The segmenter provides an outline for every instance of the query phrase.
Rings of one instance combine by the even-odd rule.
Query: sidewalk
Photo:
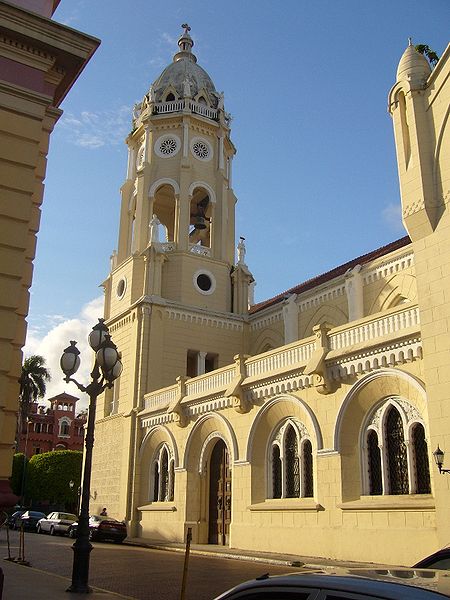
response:
[[[225,546],[213,545],[191,544],[190,549],[191,554],[196,555],[214,557],[228,559],[237,559],[289,567],[300,567],[304,566],[316,568],[322,568],[328,566],[353,567],[374,567],[373,563],[342,561],[332,559],[316,557],[273,553],[238,549]],[[174,542],[158,541],[142,538],[127,538],[123,544],[133,545],[152,549],[176,552],[185,552],[185,544]]]
[[[128,597],[94,587],[89,595],[72,594],[65,591],[69,586],[72,581],[67,578],[52,574],[29,567],[20,565],[16,563],[3,560],[0,564],[4,574],[4,583],[2,600],[66,600],[86,597],[90,600],[133,600]]]

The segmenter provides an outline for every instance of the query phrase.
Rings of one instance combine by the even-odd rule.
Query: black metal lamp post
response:
[[[438,467],[440,475],[441,474],[448,474],[450,473],[450,469],[445,469],[443,468],[444,456],[444,451],[442,451],[438,445],[437,449],[433,452],[433,455],[436,463]]]
[[[80,363],[79,351],[75,341],[71,341],[69,347],[65,349],[61,357],[60,364],[65,376],[64,381],[73,383],[82,391],[89,395],[89,405],[88,418],[85,442],[85,450],[80,513],[78,521],[77,538],[72,547],[74,551],[74,557],[72,575],[72,583],[67,591],[79,593],[89,593],[90,589],[88,585],[90,552],[92,548],[89,538],[89,508],[92,455],[94,440],[95,414],[97,396],[107,388],[112,388],[114,380],[121,375],[122,368],[121,357],[110,337],[108,329],[103,319],[99,319],[99,323],[94,326],[89,336],[89,344],[96,354],[94,366],[91,375],[91,382],[86,386],[79,383],[72,377],[79,367]]]

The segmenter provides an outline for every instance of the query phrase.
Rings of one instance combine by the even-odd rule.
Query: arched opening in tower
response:
[[[160,231],[159,240],[162,242],[171,242],[175,241],[175,214],[176,202],[174,190],[170,185],[163,185],[156,191],[151,209],[150,214],[156,216],[160,222]]]
[[[193,245],[201,246],[211,248],[212,217],[212,204],[209,196],[206,190],[202,188],[195,188],[191,197],[190,208],[189,243]]]

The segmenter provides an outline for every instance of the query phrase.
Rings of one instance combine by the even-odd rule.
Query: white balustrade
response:
[[[165,102],[154,104],[154,112],[157,114],[163,114],[182,111],[184,108],[184,100],[179,100],[175,101]]]
[[[214,390],[224,390],[232,381],[236,375],[236,370],[235,365],[229,365],[223,368],[191,379],[186,382],[186,395],[191,396],[206,395]]]
[[[191,112],[195,113],[213,120],[217,120],[218,114],[217,109],[211,108],[203,104],[198,103],[192,100],[182,99],[173,101],[157,103],[153,105],[154,114],[164,114],[177,112],[181,112],[184,110],[186,103]]]
[[[162,242],[164,243],[160,243],[160,248],[162,252],[171,252],[175,251],[176,247],[176,246],[175,242]]]
[[[330,346],[330,350],[337,350],[348,347],[353,345],[367,342],[376,338],[394,334],[410,327],[414,327],[420,324],[418,307],[411,307],[367,322],[358,326],[349,328],[339,332],[329,334]]]
[[[160,410],[167,407],[172,402],[175,400],[178,388],[178,385],[168,387],[148,394],[144,398],[144,408],[149,409]]]
[[[300,343],[283,350],[275,350],[268,354],[258,357],[251,358],[246,361],[246,372],[248,377],[257,376],[277,370],[287,370],[294,365],[305,363],[310,359],[315,348],[315,342],[309,342],[305,343]]]
[[[211,256],[211,248],[203,246],[196,244],[190,244],[189,246],[189,250],[191,253],[203,256]]]
[[[217,113],[218,113],[217,109],[213,109],[203,104],[201,104],[191,101],[190,104],[190,108],[192,112],[206,117],[215,120],[217,117]]]

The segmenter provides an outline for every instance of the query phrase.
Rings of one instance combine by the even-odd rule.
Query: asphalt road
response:
[[[184,554],[117,544],[94,542],[90,563],[90,584],[98,587],[140,600],[179,600],[184,560]],[[282,574],[296,569],[233,559],[224,559],[190,555],[186,595],[186,600],[210,600],[236,584],[268,572],[272,574]],[[32,567],[70,578],[72,569],[73,553],[72,548],[73,540],[65,537],[25,533],[25,558],[30,561]],[[18,532],[10,531],[11,555],[18,556]],[[2,528],[0,532],[0,558],[7,557],[6,532]]]

